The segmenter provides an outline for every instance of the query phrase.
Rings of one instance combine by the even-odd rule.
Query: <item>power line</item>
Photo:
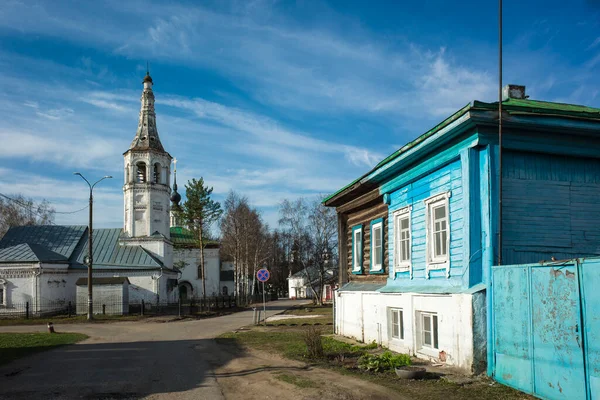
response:
[[[20,206],[29,209],[31,213],[32,212],[38,215],[40,215],[40,213],[34,210],[33,209],[33,205],[24,203],[16,199],[10,197],[4,194],[0,193],[0,197],[1,196],[11,201]],[[53,211],[54,214],[72,214],[80,212],[88,208],[89,206],[90,205],[86,205],[86,206],[80,209],[73,211]]]

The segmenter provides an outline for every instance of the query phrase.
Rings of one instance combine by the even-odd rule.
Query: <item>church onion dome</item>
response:
[[[148,82],[153,83],[151,76],[147,73],[143,80],[143,83]]]
[[[175,185],[172,192],[170,199],[173,204],[173,205],[178,206],[181,200],[181,196],[177,191],[176,185]]]

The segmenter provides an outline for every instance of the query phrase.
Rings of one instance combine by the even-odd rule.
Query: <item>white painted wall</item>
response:
[[[290,299],[312,298],[312,292],[307,286],[307,281],[306,277],[292,277],[288,278],[288,295]]]
[[[339,292],[339,296],[335,298],[336,314],[336,333],[369,343],[375,341],[394,351],[409,354],[426,359],[437,359],[442,349],[446,354],[446,363],[470,371],[473,359],[472,294],[436,295],[408,293],[396,294],[389,294],[369,292]],[[438,333],[439,349],[434,351],[419,346],[419,336],[416,319],[419,311],[436,313],[438,317]],[[404,328],[404,340],[392,339],[391,334],[391,319],[388,312],[389,308],[399,308],[403,310]]]
[[[174,249],[174,263],[176,264],[182,260],[188,264],[182,269],[181,274],[180,281],[187,281],[192,285],[193,291],[192,295],[198,298],[203,296],[202,289],[202,280],[198,276],[198,265],[200,265],[200,249]],[[206,281],[206,288],[207,296],[211,296],[214,294],[221,294],[220,283],[220,267],[219,249],[204,249]],[[233,284],[231,284],[231,290],[233,290]]]
[[[220,281],[220,286],[221,294],[223,294],[223,287],[227,287],[227,294],[230,295],[234,295],[235,293],[234,281],[232,280],[230,281]],[[224,261],[222,262],[221,263],[221,271],[234,271],[235,268],[233,262],[229,261]]]
[[[128,283],[123,284],[94,285],[92,290],[93,300],[93,310],[94,314],[102,314],[104,310],[107,315],[123,315],[128,314],[129,309],[128,294]],[[88,294],[87,285],[82,286],[77,286],[77,293],[76,310],[77,314],[87,314],[87,298]]]

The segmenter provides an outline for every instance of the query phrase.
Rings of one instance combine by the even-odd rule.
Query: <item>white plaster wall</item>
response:
[[[36,279],[34,276],[12,277],[8,277],[0,276],[0,277],[6,281],[6,297],[7,303],[6,307],[12,307],[16,305],[20,305],[28,302],[32,305],[35,295],[35,287]]]
[[[129,288],[129,299],[130,303],[138,303],[143,300],[147,303],[156,303],[158,296],[157,297],[158,289],[156,280],[152,278],[152,274],[148,272],[148,275],[138,276],[129,276],[130,285]]]
[[[339,295],[336,299],[336,309],[338,333],[342,335],[350,337],[363,342],[363,334],[362,332],[363,320],[362,299],[363,293],[361,292],[339,292]]]
[[[396,352],[407,353],[425,359],[438,358],[440,350],[446,352],[446,363],[471,371],[473,355],[472,304],[471,294],[429,295],[408,293],[396,294],[387,294],[368,292],[340,292],[340,296],[336,297],[336,329],[339,334],[367,342],[376,341]],[[423,349],[419,348],[416,316],[419,311],[436,313],[438,317],[438,350]],[[404,340],[391,338],[389,308],[399,308],[403,310]]]
[[[288,295],[290,299],[301,298],[305,297],[307,293],[306,292],[306,286],[305,282],[306,278],[302,277],[298,277],[294,278],[288,278]],[[304,296],[302,296],[300,288],[304,288]],[[299,290],[295,290],[296,287]]]
[[[103,314],[103,306],[107,315],[122,315],[128,313],[128,305],[126,291],[128,291],[128,285],[116,284],[112,285],[94,285],[92,290],[93,302],[93,310],[94,314]],[[77,314],[87,314],[87,299],[88,293],[87,286],[77,286],[77,293],[76,310]]]
[[[174,263],[178,263],[181,259],[187,263],[181,272],[180,281],[187,281],[192,285],[194,297],[202,297],[202,279],[198,279],[198,266],[200,263],[200,249],[174,249]],[[219,249],[204,249],[206,281],[206,287],[207,297],[214,294],[221,294],[220,281],[220,266]],[[231,282],[229,289],[233,292],[233,283]]]
[[[381,297],[378,293],[366,292],[362,296],[362,301],[363,307],[362,312],[364,331],[364,336],[363,341],[366,343],[370,343],[375,342],[381,345],[382,341],[382,331],[385,327],[385,323],[384,318],[382,318],[380,305]]]

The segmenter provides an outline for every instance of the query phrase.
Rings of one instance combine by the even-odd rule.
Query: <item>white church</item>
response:
[[[221,262],[218,243],[207,243],[205,249],[205,278],[200,267],[199,247],[191,232],[178,224],[171,210],[179,205],[182,196],[177,192],[176,173],[175,169],[173,191],[170,186],[170,169],[172,157],[163,147],[157,131],[152,77],[145,74],[137,132],[129,148],[124,154],[124,228],[104,229],[93,229],[93,284],[122,284],[130,303],[143,301],[150,304],[176,301],[180,294],[183,298],[202,297],[202,279],[206,279],[206,296],[233,295],[233,267],[231,263]],[[87,226],[69,226],[47,225],[43,226],[24,226],[11,228],[0,241],[0,311],[6,311],[28,302],[32,312],[38,311],[47,303],[76,302],[77,286],[87,279],[87,266],[84,262],[88,252],[89,231]]]

